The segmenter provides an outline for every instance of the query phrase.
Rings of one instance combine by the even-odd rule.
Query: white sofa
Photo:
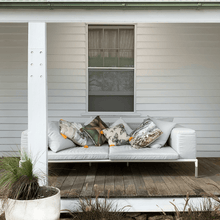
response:
[[[55,153],[48,148],[48,163],[60,163],[67,162],[65,163],[78,162],[87,162],[91,165],[92,162],[127,162],[127,166],[131,162],[195,162],[195,176],[198,177],[198,161],[196,158],[196,134],[195,130],[179,126],[176,126],[171,132],[171,134],[165,147],[159,148],[160,149],[151,148],[133,149],[130,145],[118,146],[109,147],[108,144],[103,144],[105,145],[99,147],[95,146],[90,146],[87,148],[79,147],[75,147],[63,150]],[[21,139],[21,153],[28,150],[28,130],[22,132]],[[133,129],[137,128],[137,123],[130,123],[129,126]]]

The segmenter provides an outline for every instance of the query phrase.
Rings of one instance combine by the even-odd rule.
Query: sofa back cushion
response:
[[[49,122],[48,125],[48,141],[49,147],[53,152],[57,152],[68,148],[75,147],[75,145],[71,140],[63,138],[60,133],[59,128],[59,123],[58,121],[56,122]]]
[[[133,130],[134,129],[131,129],[125,121],[120,117],[120,118],[116,120],[113,124],[110,125],[110,128],[112,128],[116,126],[116,125],[123,124],[123,125],[125,129],[127,134],[130,135]]]
[[[150,117],[156,119],[156,120],[160,120],[169,122],[173,122],[173,118],[171,117]],[[139,127],[141,123],[135,123],[137,122],[133,123],[127,123],[129,127],[133,130],[134,130],[138,127]],[[149,117],[148,115],[146,118]],[[127,120],[125,119],[124,119],[125,121]]]
[[[151,119],[157,126],[157,127],[161,129],[163,133],[156,141],[149,145],[151,146],[148,147],[155,148],[159,148],[163,147],[166,143],[168,139],[173,128],[175,127],[176,123],[164,121],[155,119],[156,118],[151,118]]]

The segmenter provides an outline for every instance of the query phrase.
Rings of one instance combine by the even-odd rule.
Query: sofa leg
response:
[[[127,167],[129,167],[129,162],[127,162]]]
[[[89,166],[91,167],[91,162],[89,162]]]
[[[198,175],[198,159],[196,159],[195,164],[195,176],[197,179]]]

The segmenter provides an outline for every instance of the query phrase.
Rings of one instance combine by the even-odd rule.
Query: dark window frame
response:
[[[134,113],[135,111],[135,26],[133,25],[88,25],[88,33],[87,37],[88,43],[87,55],[88,63],[88,76],[87,80],[88,84],[87,90],[88,88],[87,99],[87,109],[88,113],[93,112],[93,113],[98,112],[102,113],[107,112],[113,112],[118,113],[116,112],[124,113],[122,112],[129,113]],[[89,50],[97,50],[99,49],[104,51],[105,50],[114,49],[118,50],[117,57],[119,60],[119,51],[124,49],[120,47],[120,43],[119,38],[122,36],[119,36],[120,30],[124,30],[122,29],[128,30],[132,30],[133,32],[133,47],[128,49],[128,50],[133,51],[133,60],[131,66],[126,67],[114,66],[102,66],[90,66],[89,63]],[[100,91],[90,91],[89,74],[93,71],[101,71],[106,72],[106,73],[111,71],[115,72],[126,71],[133,71],[133,78],[132,91],[118,91],[118,92],[117,96],[112,90],[108,95],[106,91],[102,91],[103,93],[102,95]],[[110,95],[115,95],[115,98],[125,95],[124,96],[126,100],[127,96],[132,96],[131,99],[130,103],[133,107],[129,110],[104,110],[100,109],[92,110],[89,105],[89,101],[92,95],[97,96],[97,97],[101,95],[104,97],[105,96],[110,98]],[[118,48],[111,48],[103,47],[104,43],[104,30],[109,30],[107,29],[113,30],[117,30],[118,32],[118,40],[116,44],[117,44]],[[100,29],[103,33],[103,37],[98,49],[89,47],[89,31],[95,29],[95,30]],[[104,61],[104,56],[102,58]]]

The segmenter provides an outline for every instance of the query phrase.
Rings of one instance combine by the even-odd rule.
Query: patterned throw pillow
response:
[[[120,118],[113,123],[110,127],[110,128],[114,127],[119,124],[123,124],[125,128],[127,134],[131,134],[132,130],[133,131],[124,120],[120,117]]]
[[[151,119],[145,119],[140,125],[140,126],[131,133],[130,143],[132,147],[137,149],[146,147],[148,146],[156,140],[159,136],[163,134],[163,133],[156,125]]]
[[[62,119],[59,121],[60,133],[64,138],[67,138],[74,142],[76,144],[80,146],[87,147],[87,137],[85,133],[79,130],[82,128],[81,124],[78,124],[73,122],[69,122]]]
[[[116,146],[125,145],[129,143],[129,138],[131,137],[127,135],[125,128],[123,124],[119,124],[114,127],[105,129],[104,128],[103,132],[105,136],[108,140],[109,147],[110,146]]]
[[[82,129],[93,141],[96,146],[100,146],[104,144],[106,140],[105,136],[102,134],[101,133],[102,130],[108,128],[108,126],[103,122],[99,116],[98,116],[92,120],[89,124],[83,127],[82,128]]]

